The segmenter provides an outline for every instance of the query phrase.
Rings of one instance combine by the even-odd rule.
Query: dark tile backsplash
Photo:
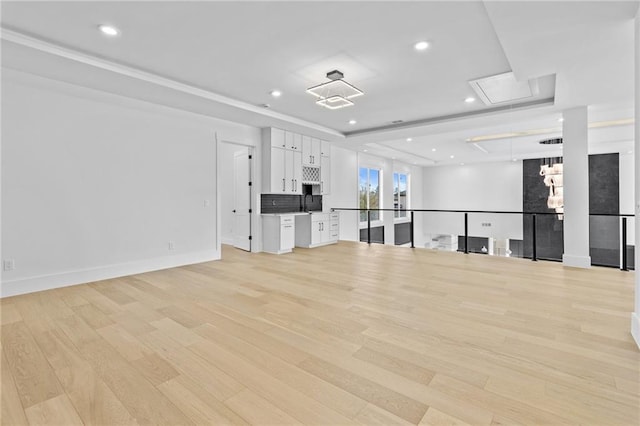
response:
[[[283,213],[307,211],[318,211],[322,210],[322,195],[305,195],[271,194],[261,194],[261,213]]]

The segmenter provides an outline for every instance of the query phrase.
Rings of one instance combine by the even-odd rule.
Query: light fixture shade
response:
[[[341,79],[333,80],[307,89],[307,92],[319,98],[329,98],[336,95],[348,99],[363,95],[363,92],[354,86]]]
[[[550,209],[554,209],[558,216],[557,216],[559,220],[563,220],[563,207],[564,203],[563,198],[563,164],[559,161],[563,161],[560,159],[556,162],[549,159],[547,164],[541,165],[540,174],[543,178],[545,186],[549,187],[549,195],[547,201],[547,207]]]
[[[322,98],[317,101],[316,100],[316,104],[323,106],[329,109],[339,109],[345,107],[355,105],[350,100],[338,95],[334,95],[327,98]]]

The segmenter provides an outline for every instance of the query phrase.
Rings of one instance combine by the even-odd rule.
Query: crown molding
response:
[[[336,130],[284,114],[269,110],[241,101],[152,73],[104,59],[73,49],[66,47],[4,27],[0,27],[0,38],[13,43],[77,62],[124,76],[136,79],[174,90],[201,98],[220,104],[262,116],[300,126],[330,135],[342,139],[346,138],[344,134]]]

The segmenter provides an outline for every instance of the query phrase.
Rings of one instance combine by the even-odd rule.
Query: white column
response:
[[[637,345],[640,349],[640,275],[637,270],[640,264],[640,250],[639,246],[640,242],[640,83],[640,9],[635,19],[635,43],[634,47],[635,55],[635,69],[634,73],[635,77],[635,135],[634,152],[635,160],[634,164],[635,178],[635,308],[632,317],[631,331]]]
[[[581,106],[563,111],[563,152],[564,236],[564,246],[563,263],[567,266],[589,268],[591,264],[589,249],[589,181],[588,158],[588,127],[587,106]]]

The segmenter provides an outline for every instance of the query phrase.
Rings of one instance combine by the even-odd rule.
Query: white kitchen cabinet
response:
[[[269,135],[270,145],[274,147],[286,149],[286,132],[283,130],[275,128],[268,128]]]
[[[289,148],[295,151],[303,152],[302,151],[302,136],[301,134],[293,133],[292,136],[291,145],[290,143]]]
[[[262,192],[273,194],[302,194],[302,152],[299,150],[289,149],[285,146],[294,146],[292,141],[295,139],[293,133],[271,128],[265,128],[263,131],[263,143]],[[273,142],[275,138],[278,142]],[[292,142],[288,145],[287,142]]]
[[[336,243],[339,237],[339,218],[338,213],[314,213],[307,215],[299,215],[295,216],[296,226],[295,241],[295,245],[299,247],[311,248],[324,245]]]
[[[285,149],[273,147],[269,149],[271,158],[270,165],[270,193],[286,193],[287,187],[286,182],[286,156],[287,152]]]
[[[295,243],[295,224],[294,215],[288,214],[269,214],[267,215],[262,215],[263,227],[263,251],[276,254],[281,254],[291,252]]]
[[[331,155],[330,148],[330,143],[327,141],[321,140],[320,143],[320,148],[321,150],[320,155],[323,156],[329,156]]]
[[[321,141],[318,139],[302,135],[302,143],[303,165],[307,166],[316,167],[320,167],[321,155],[321,146],[320,148]]]
[[[321,194],[324,195],[330,194],[331,190],[331,158],[328,156],[321,155],[320,172],[320,186]]]
[[[285,150],[284,160],[285,193],[296,194],[302,194],[302,153],[297,151]],[[273,161],[272,166],[273,168]]]

